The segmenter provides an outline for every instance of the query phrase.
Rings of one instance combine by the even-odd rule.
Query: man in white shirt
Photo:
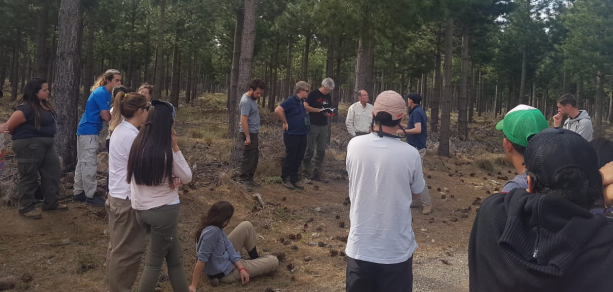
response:
[[[371,126],[372,118],[373,105],[369,103],[368,104],[369,98],[368,92],[364,90],[359,90],[358,93],[358,102],[357,102],[350,106],[348,112],[346,120],[346,126],[349,133],[352,137],[368,134],[370,126]]]
[[[348,144],[346,166],[349,177],[349,196],[351,203],[350,216],[351,226],[346,249],[347,258],[346,286],[348,292],[367,291],[412,291],[413,276],[412,271],[412,261],[413,253],[417,246],[411,225],[412,221],[410,206],[413,194],[420,194],[425,187],[420,156],[415,148],[400,140],[396,133],[398,129],[402,129],[400,122],[406,111],[404,100],[399,94],[393,91],[385,91],[377,97],[372,112],[375,122],[370,134],[354,138]]]

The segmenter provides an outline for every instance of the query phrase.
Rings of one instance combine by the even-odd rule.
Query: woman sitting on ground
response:
[[[242,221],[227,237],[223,229],[227,226],[233,215],[234,209],[232,205],[224,200],[214,204],[206,215],[202,217],[200,226],[195,233],[195,239],[197,243],[197,262],[194,270],[190,292],[195,292],[203,271],[213,283],[232,283],[236,281],[241,281],[243,285],[249,282],[250,278],[266,274],[273,271],[277,268],[279,261],[276,256],[270,255],[260,258],[257,253],[256,244],[257,239],[255,229],[249,221]],[[247,250],[251,260],[245,260],[241,259],[240,251],[244,248]]]
[[[60,175],[60,162],[54,146],[54,137],[56,133],[56,121],[57,115],[49,100],[49,89],[47,81],[42,78],[34,78],[26,85],[23,96],[19,100],[19,104],[6,124],[12,137],[12,148],[16,155],[19,173],[18,193],[19,197],[19,213],[27,218],[38,219],[42,217],[41,213],[37,208],[37,194],[42,193],[43,204],[42,210],[68,209],[66,205],[60,204],[58,200]]]

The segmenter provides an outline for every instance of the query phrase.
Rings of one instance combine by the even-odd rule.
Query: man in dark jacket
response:
[[[526,171],[528,175],[528,190],[516,189],[507,194],[495,194],[484,201],[474,222],[469,244],[470,291],[613,291],[613,278],[610,273],[613,262],[613,222],[602,215],[594,215],[588,211],[595,200],[602,196],[602,178],[599,171],[596,153],[586,140],[576,133],[561,129],[546,129],[532,138],[528,143],[525,154]]]

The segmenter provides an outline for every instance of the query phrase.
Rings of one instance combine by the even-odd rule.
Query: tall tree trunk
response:
[[[334,48],[334,43],[332,38],[328,39],[327,48],[326,69],[325,77],[332,77],[334,73],[334,53],[335,55]]]
[[[150,78],[149,74],[150,74],[149,70],[150,46],[150,36],[151,26],[147,24],[146,29],[147,27],[146,40],[144,46],[145,44],[145,55],[143,67],[144,68],[143,77],[144,82],[142,83],[150,83],[151,78]]]
[[[58,23],[59,25],[58,45],[55,69],[55,76],[62,76],[62,78],[58,78],[54,85],[54,105],[57,112],[57,133],[55,137],[55,143],[62,167],[62,172],[68,172],[73,170],[76,164],[76,128],[78,119],[77,114],[77,107],[79,98],[80,64],[81,35],[82,31],[81,0],[62,0],[60,6]]]
[[[155,83],[158,88],[155,89],[152,99],[159,100],[161,96],[162,88],[164,81],[162,74],[163,74],[164,56],[163,57],[164,34],[164,20],[165,14],[166,0],[161,0],[160,9],[160,15],[158,29],[158,34],[156,58]]]
[[[604,78],[605,78],[600,70],[597,74],[597,86],[594,105],[594,111],[595,109],[594,117],[595,121],[594,134],[594,138],[602,137],[602,123],[603,105],[602,100],[603,90]]]
[[[518,104],[522,104],[524,103],[525,91],[526,75],[527,65],[527,45],[525,45],[523,50],[522,67],[521,79],[519,96],[518,97]]]
[[[6,63],[7,63],[5,58],[6,54],[6,47],[3,43],[0,46],[0,91],[1,93],[4,88],[6,76]]]
[[[192,65],[195,60],[192,56],[192,51],[188,52],[187,73],[186,91],[185,102],[189,104],[191,100],[193,76],[192,75],[193,68],[195,68],[196,67]]]
[[[475,95],[475,68],[474,64],[472,64],[471,69],[471,83],[469,96],[468,113],[468,122],[470,123],[474,122],[474,115]]]
[[[171,97],[170,99],[172,104],[177,108],[179,107],[179,102],[180,80],[181,57],[181,53],[179,49],[179,41],[181,33],[178,29],[175,35],[175,40],[173,56],[174,60],[173,61],[173,67],[171,89]]]
[[[445,39],[444,80],[444,89],[441,100],[441,124],[440,141],[438,151],[438,156],[449,156],[450,154],[449,148],[450,128],[450,118],[451,114],[450,109],[450,104],[452,92],[452,72],[453,36],[453,18],[449,17],[446,24]]]
[[[239,100],[242,95],[242,90],[246,89],[250,81],[255,37],[256,12],[257,6],[256,0],[245,0],[245,7],[244,12],[245,16],[244,21],[244,28],[241,42],[241,52],[239,68],[238,89],[236,99]],[[230,165],[232,168],[236,168],[240,165],[241,151],[243,147],[243,142],[238,134],[238,130],[231,134],[234,139],[234,143],[231,154],[230,161]],[[239,116],[238,101],[235,107],[235,116],[229,118],[229,124],[237,124],[239,120]]]
[[[341,98],[341,76],[342,54],[342,46],[344,39],[342,35],[340,38],[339,36],[339,43],[337,48],[336,61],[336,68],[334,76],[334,78],[336,85],[334,91],[335,91],[334,95],[334,99],[333,103],[335,108],[338,108]],[[338,120],[338,115],[335,115],[334,120]]]
[[[292,37],[293,36],[289,35],[288,40],[287,58],[286,65],[286,78],[287,94],[288,96],[292,96],[294,86],[291,85],[291,77],[292,57],[292,48],[293,44],[292,41]]]
[[[576,97],[577,103],[577,107],[580,109],[584,108],[583,107],[583,89],[584,83],[582,77],[579,77],[577,91]]]
[[[611,124],[613,124],[613,86],[611,88],[609,103],[608,114],[608,119]],[[613,84],[613,80],[612,83]]]
[[[164,87],[166,92],[165,97],[168,98],[169,96],[169,92],[171,81],[171,75],[170,68],[171,70],[170,61],[170,52],[169,52],[166,57],[166,72],[164,77],[165,81],[165,83]]]
[[[41,2],[40,9],[38,15],[38,25],[36,47],[36,52],[34,72],[34,77],[41,77],[46,79],[48,78],[47,73],[48,69],[47,68],[48,64],[47,59],[47,42],[48,32],[49,12],[50,6],[52,1],[45,0]]]
[[[241,50],[241,41],[243,29],[244,18],[244,14],[242,9],[237,9],[235,12],[236,20],[232,60],[230,76],[230,87],[228,91],[227,108],[229,113],[229,117],[233,117],[236,113],[232,112],[236,105],[236,101],[238,77],[239,66]],[[228,130],[228,136],[231,137],[236,131],[236,125],[231,123],[230,122]]]
[[[16,101],[18,93],[19,73],[19,54],[20,50],[21,36],[20,32],[16,32],[16,39],[15,43],[13,47],[13,52],[11,66],[11,74],[10,78],[11,88],[11,101]]]
[[[276,44],[275,51],[274,66],[273,64],[274,70],[272,83],[272,87],[270,91],[268,103],[269,110],[271,113],[274,112],[276,96],[276,92],[278,87],[277,80],[278,82],[278,75],[279,59],[280,43],[280,39],[278,33],[276,36]]]
[[[431,110],[430,125],[433,132],[438,132],[439,114],[439,106],[441,99],[442,84],[443,82],[441,72],[441,55],[440,44],[441,38],[440,33],[437,32],[436,37],[436,49],[434,65],[434,84],[432,92],[431,106]]]
[[[308,81],[308,64],[309,58],[310,46],[312,35],[310,32],[305,35],[305,46],[303,54],[302,75],[303,80]]]
[[[57,43],[57,38],[55,32],[53,35],[52,48],[52,50],[50,51],[48,56],[50,61],[50,66],[48,66],[47,76],[49,76],[49,81],[48,85],[51,89],[53,86],[55,75],[55,63],[56,59]],[[56,31],[57,27],[58,26],[54,26],[54,30],[52,31]]]
[[[477,94],[479,101],[479,105],[477,109],[478,111],[478,116],[481,117],[485,107],[484,104],[485,102],[483,94],[483,85],[482,72],[481,68],[479,68],[478,77],[478,82],[477,89],[478,93]]]
[[[465,26],[462,31],[462,36],[461,67],[461,84],[459,100],[458,127],[459,136],[462,137],[463,136],[466,140],[468,137],[468,122],[467,111],[468,95],[467,97],[468,89],[469,59],[469,39],[468,30]]]
[[[126,82],[128,87],[133,87],[134,85],[132,82],[134,71],[133,73],[134,67],[133,69],[134,49],[135,25],[136,19],[136,7],[133,7],[133,11],[131,22],[130,35],[129,52],[128,61],[127,82]]]
[[[357,57],[355,69],[354,95],[360,90],[367,90],[374,97],[375,95],[371,88],[367,88],[367,79],[368,71],[370,67],[370,62],[371,62],[369,53],[370,47],[370,43],[372,40],[371,29],[369,25],[365,22],[362,27],[361,34],[359,39]]]
[[[532,94],[531,102],[530,105],[534,107],[536,106],[536,81],[533,81]]]
[[[95,25],[92,20],[88,24],[88,29],[86,53],[86,64],[84,70],[84,75],[85,75],[83,79],[84,83],[84,93],[82,99],[82,103],[84,109],[85,105],[91,93],[90,90],[93,84],[94,80],[94,75],[93,70],[94,65],[93,61],[95,34]]]

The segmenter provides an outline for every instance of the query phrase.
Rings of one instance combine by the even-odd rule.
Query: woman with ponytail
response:
[[[131,204],[131,188],[127,178],[128,159],[133,142],[139,132],[138,128],[145,124],[151,105],[143,95],[136,93],[126,93],[120,90],[115,96],[111,124],[116,121],[110,141],[109,150],[109,193],[105,205],[108,213],[110,238],[107,258],[108,284],[111,291],[132,291],[132,286],[136,278],[141,259],[145,246],[145,229],[136,221],[136,214]]]
[[[38,219],[42,217],[41,212],[36,209],[37,201],[36,194],[42,195],[43,203],[42,210],[68,209],[66,205],[59,204],[58,200],[60,173],[60,163],[54,145],[54,137],[56,133],[56,113],[49,100],[49,89],[47,81],[42,78],[33,78],[26,86],[23,96],[19,100],[19,104],[7,123],[8,129],[13,141],[12,149],[16,154],[18,163],[19,177],[18,191],[19,197],[19,213],[27,218]],[[41,183],[39,185],[39,174]]]

